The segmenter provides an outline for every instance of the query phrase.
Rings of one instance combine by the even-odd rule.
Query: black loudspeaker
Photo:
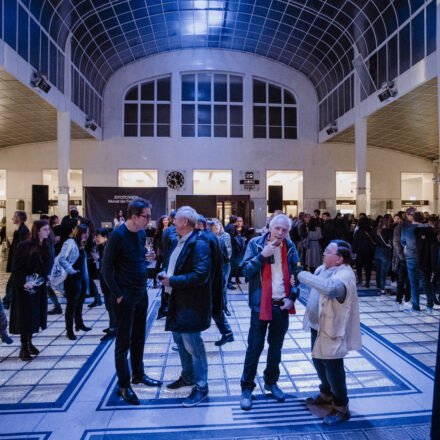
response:
[[[281,186],[268,186],[268,209],[269,213],[273,213],[277,210],[282,210],[283,208],[283,187]]]
[[[47,214],[49,209],[49,204],[48,193],[49,189],[48,185],[32,185],[32,214]]]

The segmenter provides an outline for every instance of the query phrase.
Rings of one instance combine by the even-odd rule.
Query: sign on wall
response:
[[[113,222],[115,215],[119,210],[123,211],[124,218],[127,218],[127,208],[131,200],[140,197],[150,201],[152,205],[152,220],[156,220],[162,215],[167,213],[167,187],[132,188],[126,187],[84,187],[85,201],[85,216],[91,220],[96,227],[101,227],[101,223],[106,223]]]
[[[240,171],[240,185],[242,185],[244,189],[249,191],[254,190],[259,190],[260,179],[259,176],[259,171]]]

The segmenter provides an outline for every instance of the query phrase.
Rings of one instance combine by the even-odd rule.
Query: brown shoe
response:
[[[321,393],[315,396],[316,397],[306,399],[306,404],[316,406],[329,405],[333,405],[333,398],[323,393]]]

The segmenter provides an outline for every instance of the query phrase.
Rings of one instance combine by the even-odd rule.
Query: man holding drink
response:
[[[141,198],[136,198],[128,205],[128,220],[122,225],[115,229],[108,239],[104,254],[102,272],[104,279],[113,295],[117,320],[115,354],[115,362],[119,389],[118,393],[128,403],[138,405],[140,402],[130,385],[130,371],[127,358],[130,349],[131,373],[131,383],[136,384],[142,383],[148,386],[159,386],[163,383],[145,375],[143,361],[148,300],[146,288],[147,282],[147,265],[155,259],[154,251],[146,252],[146,234],[145,229],[151,218],[151,203]]]

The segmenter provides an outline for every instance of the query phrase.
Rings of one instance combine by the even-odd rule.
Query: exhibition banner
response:
[[[97,228],[104,226],[108,227],[112,224],[117,212],[122,209],[125,220],[127,217],[127,209],[129,202],[138,196],[150,201],[152,205],[152,220],[156,220],[162,215],[167,214],[167,187],[152,187],[148,188],[138,187],[84,187],[85,203],[85,217],[89,218]]]

